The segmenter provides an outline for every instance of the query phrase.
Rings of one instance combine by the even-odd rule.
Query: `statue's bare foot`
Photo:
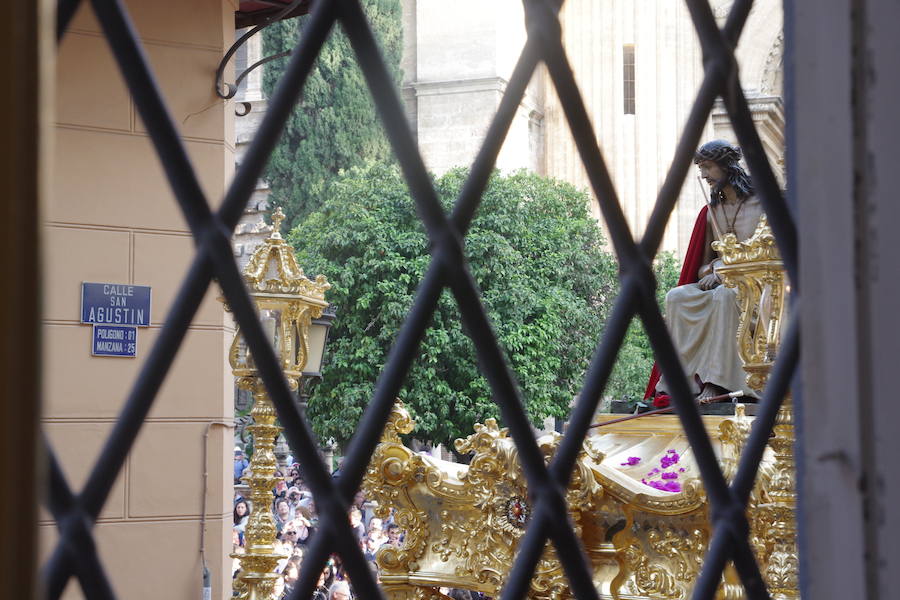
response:
[[[712,383],[705,383],[697,399],[702,404],[709,403],[712,398],[729,393],[729,391],[722,387]]]

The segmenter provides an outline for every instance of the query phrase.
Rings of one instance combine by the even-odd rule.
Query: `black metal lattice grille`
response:
[[[566,515],[565,489],[629,323],[636,314],[644,324],[700,470],[712,510],[714,531],[693,598],[712,599],[727,560],[733,560],[749,598],[769,598],[748,540],[748,526],[744,512],[768,436],[799,359],[797,318],[792,318],[734,480],[729,487],[719,467],[654,296],[655,281],[650,267],[716,97],[722,97],[751,171],[797,297],[795,227],[756,132],[740,85],[733,51],[753,0],[736,0],[722,30],[718,28],[707,0],[685,0],[703,49],[704,78],[642,239],[636,243],[628,228],[562,44],[558,0],[524,0],[528,38],[482,146],[450,216],[442,211],[399,100],[358,0],[318,0],[259,129],[217,213],[210,209],[126,12],[119,0],[90,0],[196,242],[197,252],[158,337],[81,493],[72,493],[48,443],[50,486],[47,502],[59,526],[59,542],[43,569],[48,598],[58,598],[72,575],[77,577],[87,598],[114,598],[94,544],[92,528],[213,277],[217,279],[254,356],[292,449],[301,463],[320,512],[320,528],[309,545],[292,598],[308,598],[330,553],[340,554],[360,598],[383,597],[346,521],[346,509],[360,482],[444,286],[453,293],[502,416],[517,447],[535,509],[501,597],[507,600],[524,598],[540,554],[548,540],[554,545],[576,598],[598,598],[583,549]],[[341,24],[351,43],[432,244],[432,260],[377,383],[375,393],[348,448],[340,479],[332,480],[318,454],[310,428],[295,406],[271,345],[267,341],[232,254],[230,236],[275,145],[325,39],[336,22]],[[541,60],[547,65],[621,264],[621,290],[589,368],[566,433],[549,467],[545,466],[530,428],[516,382],[487,318],[480,296],[464,259],[463,242],[528,81]],[[57,35],[61,38],[80,0],[59,0]]]

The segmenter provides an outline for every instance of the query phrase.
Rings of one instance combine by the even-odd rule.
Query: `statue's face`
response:
[[[703,160],[698,163],[698,165],[700,176],[703,179],[714,189],[720,189],[722,185],[726,182],[726,176],[724,171],[716,162],[708,160]]]

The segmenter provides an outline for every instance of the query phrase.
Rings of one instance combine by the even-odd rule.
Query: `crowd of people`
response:
[[[278,468],[270,505],[261,509],[271,511],[276,528],[276,552],[284,556],[275,569],[283,577],[279,579],[279,597],[286,598],[298,579],[304,551],[316,528],[318,521],[314,500],[302,476],[298,462],[284,469]],[[384,545],[402,546],[403,533],[390,515],[385,523],[373,514],[373,503],[367,502],[363,492],[357,492],[348,514],[348,519],[363,552],[377,578],[376,553]],[[333,555],[320,575],[313,599],[318,600],[351,600],[355,598],[347,573],[339,557]],[[242,554],[245,546],[245,533],[252,511],[258,509],[238,492],[234,497],[233,520],[233,554]],[[235,447],[234,480],[238,485],[249,464],[240,447]],[[240,560],[234,559],[233,576],[239,578]]]

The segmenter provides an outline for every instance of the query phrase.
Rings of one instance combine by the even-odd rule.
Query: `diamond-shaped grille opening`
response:
[[[744,510],[767,439],[798,361],[798,319],[793,319],[763,398],[759,415],[730,488],[722,475],[654,297],[655,283],[650,266],[716,96],[722,96],[753,176],[792,282],[797,282],[795,228],[756,133],[737,75],[733,50],[753,0],[736,0],[722,31],[717,26],[707,0],[686,0],[703,48],[705,75],[642,240],[636,242],[629,231],[560,39],[558,0],[525,0],[528,38],[483,144],[450,216],[442,211],[408,125],[401,105],[358,0],[317,1],[304,37],[299,41],[259,130],[218,211],[213,213],[203,193],[123,7],[115,0],[91,1],[197,244],[197,252],[159,336],[82,491],[74,495],[48,444],[51,511],[59,524],[60,540],[44,568],[48,596],[56,599],[74,574],[88,598],[114,597],[93,543],[92,528],[213,277],[217,279],[250,347],[295,455],[300,460],[320,511],[320,530],[310,543],[292,598],[309,597],[329,553],[340,554],[360,598],[383,597],[346,521],[346,509],[362,477],[443,288],[452,291],[486,377],[516,446],[534,501],[534,510],[502,597],[507,600],[524,598],[538,559],[548,539],[554,545],[576,598],[598,598],[582,547],[566,515],[564,490],[630,321],[635,315],[643,321],[661,369],[670,383],[673,400],[696,459],[712,508],[715,530],[693,597],[712,599],[726,562],[732,559],[750,598],[769,597],[750,547]],[[339,23],[349,37],[432,244],[432,261],[379,379],[373,397],[350,444],[339,480],[333,481],[319,457],[309,426],[294,406],[274,352],[265,337],[232,255],[229,238],[331,28]],[[476,286],[462,258],[462,243],[526,85],[540,61],[546,63],[621,264],[621,290],[587,373],[567,431],[551,464],[546,467],[538,450],[514,378],[489,323]],[[60,38],[79,4],[78,0],[60,0],[57,32]]]

